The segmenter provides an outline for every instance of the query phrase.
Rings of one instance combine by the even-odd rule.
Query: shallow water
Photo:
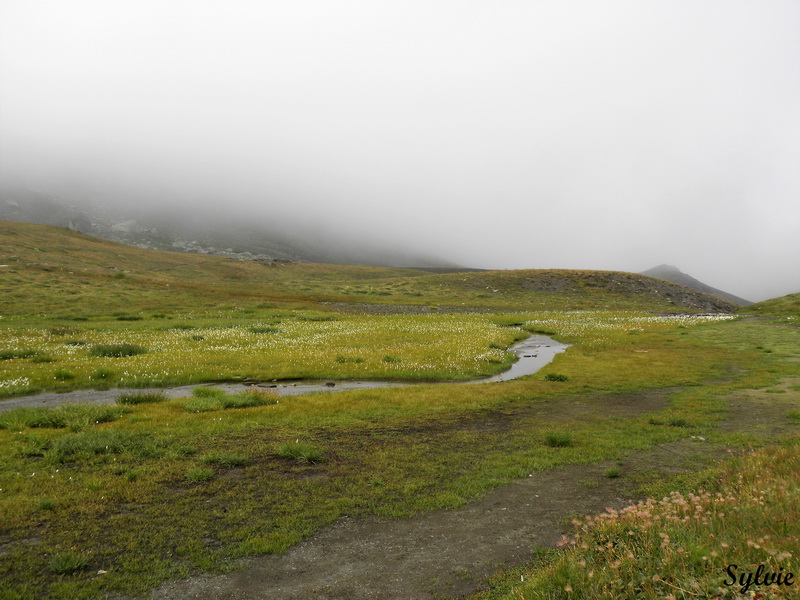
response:
[[[429,384],[446,385],[457,383],[478,384],[507,381],[534,373],[553,360],[555,355],[566,350],[567,346],[548,337],[540,335],[534,335],[508,348],[518,356],[518,360],[507,371],[491,377],[457,382],[414,382],[367,380],[310,380],[275,382],[234,383],[212,384],[211,387],[219,388],[229,393],[241,392],[252,387],[271,389],[281,396],[286,396],[354,390]],[[0,413],[22,406],[53,407],[70,402],[77,402],[95,404],[112,404],[120,394],[134,392],[163,391],[169,398],[190,397],[194,388],[207,384],[200,384],[163,388],[140,388],[134,389],[114,388],[107,390],[79,390],[63,393],[48,392],[30,396],[26,396],[0,401]]]

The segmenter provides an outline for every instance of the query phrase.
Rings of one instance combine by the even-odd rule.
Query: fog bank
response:
[[[58,196],[88,195],[101,202],[173,207],[188,212],[200,207],[253,221],[280,222],[286,230],[332,232],[356,240],[397,246],[467,266],[489,268],[580,268],[640,271],[666,262],[715,287],[755,301],[800,290],[800,4],[792,1],[709,1],[429,2],[379,3],[372,2],[128,1],[0,2],[0,178]]]

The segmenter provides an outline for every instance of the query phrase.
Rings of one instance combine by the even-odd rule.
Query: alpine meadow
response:
[[[242,259],[136,248],[51,226],[2,221],[0,225],[0,453],[0,598],[439,598],[501,599],[600,598],[742,598],[753,590],[765,598],[799,597],[791,575],[800,572],[800,297],[796,294],[741,308],[728,301],[643,275],[604,270],[439,271]],[[513,348],[532,335],[567,347],[534,373],[505,381],[482,382],[524,359]],[[315,551],[335,581],[297,568],[298,560]],[[420,531],[434,537],[456,519],[442,547],[423,547]],[[505,550],[505,537],[535,527]]]

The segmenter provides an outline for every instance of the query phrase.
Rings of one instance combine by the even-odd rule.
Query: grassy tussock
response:
[[[102,344],[93,346],[88,355],[95,357],[112,357],[116,358],[134,356],[147,353],[147,349],[138,345],[125,343],[119,344]]]
[[[88,565],[88,558],[80,554],[72,552],[64,552],[55,555],[50,561],[48,567],[55,573],[61,575],[70,575],[78,571],[84,570]]]
[[[313,444],[296,440],[297,441],[284,444],[278,447],[277,453],[280,457],[290,459],[301,464],[316,464],[324,461],[324,455],[323,451]]]
[[[548,432],[545,436],[545,445],[558,448],[571,446],[573,443],[573,435],[569,432],[556,431],[552,432]]]
[[[111,430],[103,431],[87,431],[68,435],[54,440],[45,453],[45,458],[50,462],[60,464],[78,461],[90,461],[97,456],[126,454],[141,458],[153,458],[163,456],[164,452],[163,444],[145,435]]]
[[[37,350],[24,349],[20,350],[6,350],[0,351],[0,360],[25,359],[35,357],[39,354]]]
[[[190,468],[186,473],[186,479],[193,483],[199,483],[211,480],[214,475],[213,469],[201,467]]]
[[[168,396],[163,392],[132,392],[120,394],[116,399],[117,404],[126,405],[131,405],[164,402],[168,400]]]
[[[114,421],[120,418],[126,412],[123,408],[108,406],[97,406],[81,404],[66,405],[53,409],[47,408],[25,407],[19,408],[0,414],[0,429],[19,431],[29,428],[68,428],[74,431],[79,431],[88,426]]]
[[[227,394],[221,389],[200,387],[193,390],[193,398],[187,399],[183,406],[186,412],[196,413],[241,408],[250,408],[260,406],[278,404],[278,397],[274,392],[258,389],[252,389],[236,394]]]
[[[242,454],[227,452],[216,452],[205,455],[201,459],[203,463],[224,467],[230,467],[243,466],[249,462],[249,458]]]

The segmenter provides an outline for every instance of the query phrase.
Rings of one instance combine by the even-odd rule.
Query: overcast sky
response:
[[[755,301],[800,290],[800,3],[796,0],[532,0],[316,1],[294,0],[0,0],[0,158],[7,173],[19,169],[30,180],[52,181],[52,173],[71,171],[98,185],[129,185],[182,206],[208,202],[261,219],[283,217],[321,222],[354,238],[395,242],[469,266],[499,268],[579,268],[639,271],[667,262],[713,286]]]

